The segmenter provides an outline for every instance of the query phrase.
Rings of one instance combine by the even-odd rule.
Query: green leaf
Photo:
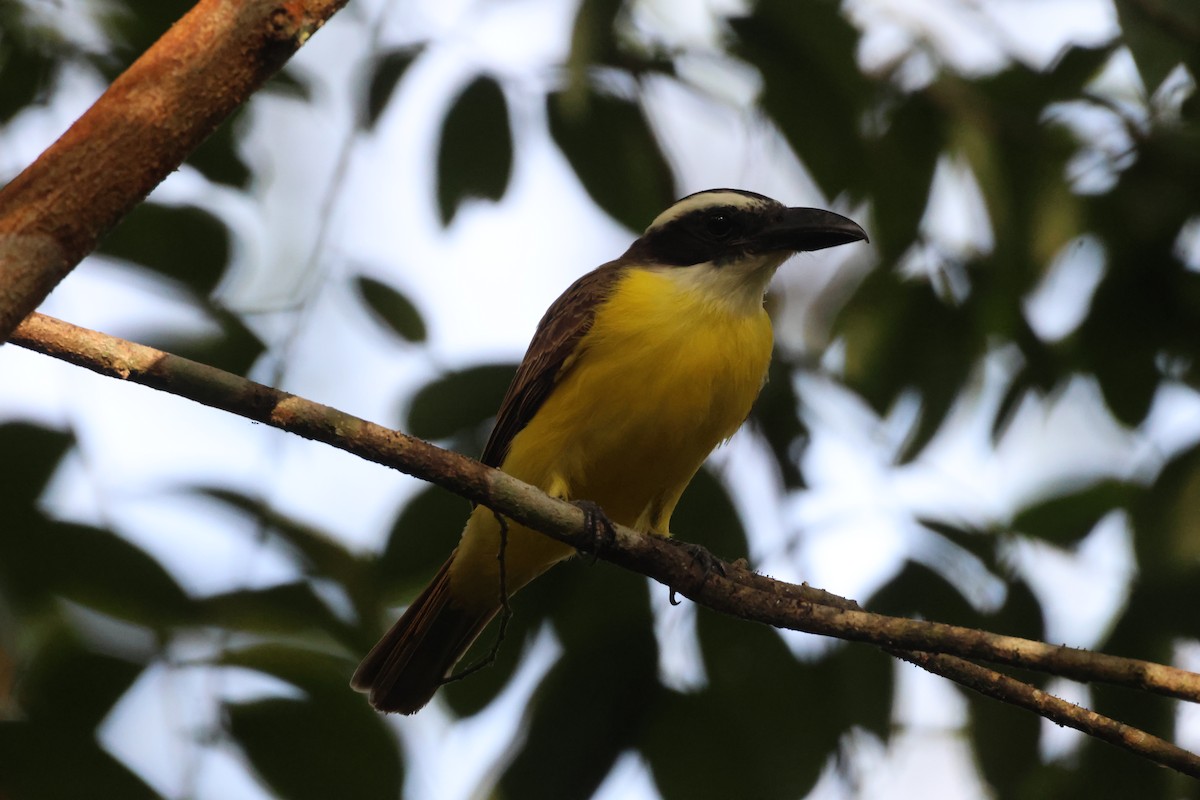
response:
[[[870,599],[869,606],[871,611],[894,616],[910,617],[918,616],[952,624],[976,627],[981,625],[981,616],[945,578],[925,565],[909,560],[897,575],[890,580]]]
[[[1115,5],[1122,31],[1122,36],[1131,51],[1148,93],[1152,94],[1171,70],[1186,60],[1194,64],[1196,57],[1196,36],[1200,34],[1200,7],[1190,0],[1155,0],[1151,2],[1140,2],[1136,0],[1116,0]]]
[[[996,569],[996,549],[997,539],[987,531],[967,526],[961,526],[929,518],[918,517],[917,523],[979,559],[990,569]]]
[[[53,584],[56,591],[63,596],[104,613],[138,624],[160,629],[179,624],[189,618],[194,602],[164,567],[146,552],[118,535],[106,530],[58,522],[43,533],[43,541],[28,545],[41,549],[45,562],[40,568],[54,574]]]
[[[638,747],[649,763],[657,788],[664,797],[802,798],[811,789],[841,735],[846,715],[840,692],[827,681],[834,676],[825,665],[799,663],[771,628],[699,609],[697,627],[709,685],[699,692],[684,694],[666,691],[654,713],[648,716]],[[887,658],[861,650],[856,655],[875,659],[886,668]]]
[[[5,547],[11,547],[24,525],[43,522],[44,518],[36,504],[61,460],[74,443],[74,436],[27,423],[9,422],[0,425],[0,453],[5,453],[17,468],[8,470],[0,484],[0,509],[4,509],[5,535],[0,536],[0,554],[5,554]],[[9,558],[0,557],[0,574]]]
[[[1036,797],[1028,793],[1027,788],[1031,780],[1031,770],[1035,776],[1041,762],[1038,753],[1041,718],[1033,713],[970,691],[963,691],[962,695],[968,701],[971,719],[968,728],[977,762],[983,776],[999,797]]]
[[[563,799],[591,797],[621,753],[633,746],[640,728],[656,714],[655,701],[661,690],[657,677],[657,648],[651,624],[644,579],[621,570],[592,568],[580,562],[557,567],[562,579],[570,579],[570,597],[553,610],[556,628],[565,652],[536,691],[529,714],[527,743],[502,777],[501,790],[510,797]],[[594,591],[582,591],[590,583]]]
[[[1019,315],[1013,331],[1014,342],[1020,349],[1022,362],[1013,376],[997,408],[991,431],[992,444],[997,445],[1006,433],[1024,399],[1031,395],[1039,399],[1044,399],[1044,394],[1057,386],[1062,385],[1073,372],[1064,354],[1043,342],[1032,329],[1023,315]]]
[[[241,632],[251,632],[267,634],[301,634],[319,631],[350,647],[359,647],[362,639],[356,627],[340,619],[313,591],[307,583],[297,582],[258,589],[240,589],[213,595],[195,601],[199,620],[205,623]]]
[[[724,486],[708,469],[701,469],[687,487],[671,520],[671,529],[674,534],[704,545],[721,559],[730,560],[747,557],[749,548],[740,518]]]
[[[469,431],[476,431],[494,418],[515,373],[515,366],[504,364],[478,366],[446,373],[422,387],[413,398],[407,414],[407,429],[412,435],[431,440],[441,440]],[[483,442],[479,441],[477,450],[481,451]]]
[[[1080,140],[1058,121],[1052,103],[1079,100],[1085,86],[1111,53],[1107,48],[1070,48],[1047,73],[1015,63],[1000,73],[968,83],[948,74],[926,92],[938,107],[948,100],[946,130],[953,137],[954,154],[966,159],[982,193],[993,234],[993,250],[972,274],[974,301],[986,329],[1006,340],[1018,338],[1019,303],[1035,286],[1064,244],[1084,232],[1080,222],[1082,201],[1068,187],[1069,161],[1078,155]]]
[[[1109,410],[1121,423],[1131,426],[1141,425],[1149,412],[1161,377],[1148,353],[1139,354],[1132,352],[1133,348],[1123,348],[1124,353],[1113,352],[1095,363],[1095,375],[1098,380]]]
[[[239,129],[243,111],[239,110],[226,120],[187,157],[187,163],[196,168],[206,177],[212,181],[243,189],[247,187],[251,173],[238,152],[236,133]]]
[[[1144,590],[1152,599],[1142,602],[1153,611],[1138,611],[1137,615],[1143,623],[1154,613],[1158,614],[1157,634],[1163,641],[1175,642],[1200,639],[1200,615],[1175,613],[1175,609],[1186,608],[1200,608],[1200,561],[1191,557],[1182,563],[1167,567],[1157,564],[1145,569],[1139,560],[1139,580],[1144,584],[1152,584],[1152,588]]]
[[[949,582],[946,576],[923,565],[909,563],[871,602],[872,611],[910,617],[916,616],[1009,633],[1032,639],[1041,639],[1045,626],[1041,606],[1027,584],[1018,579],[1008,582],[1004,602],[999,608],[984,615],[975,611]],[[979,559],[988,570],[1003,574],[1010,570],[1002,555],[997,554],[998,547],[1011,537],[1001,538],[987,531],[961,528],[929,519],[917,519],[919,524]],[[931,573],[939,574],[937,578],[931,580]]]
[[[288,64],[283,67],[268,79],[259,92],[310,104],[313,99],[312,90],[308,79]]]
[[[1160,584],[1183,576],[1200,558],[1200,492],[1200,446],[1193,446],[1175,456],[1162,470],[1152,486],[1141,494],[1133,508],[1133,526],[1135,533],[1136,561],[1143,572],[1142,581],[1153,580]]]
[[[179,335],[177,331],[167,328],[153,331],[141,337],[141,342],[158,349],[239,375],[245,375],[265,349],[264,344],[239,316],[206,299],[201,299],[210,317],[219,327],[219,331],[214,335],[200,337]]]
[[[1109,271],[1096,290],[1090,313],[1078,332],[1084,364],[1094,372],[1109,408],[1120,422],[1132,426],[1140,424],[1148,413],[1162,376],[1155,362],[1173,317],[1172,283],[1160,260],[1139,258],[1137,262],[1124,260]]]
[[[738,37],[734,51],[759,69],[765,85],[761,101],[764,110],[781,129],[826,196],[834,196],[848,189],[860,191],[865,188],[869,161],[858,134],[871,88],[855,62],[859,33],[841,14],[840,4],[829,0],[811,0],[803,3],[757,3],[752,16],[729,20]]]
[[[1133,427],[1144,420],[1164,375],[1195,381],[1196,343],[1200,338],[1200,275],[1184,266],[1176,249],[1180,228],[1200,210],[1200,197],[1194,189],[1200,182],[1200,129],[1193,125],[1159,125],[1137,141],[1136,160],[1122,172],[1112,192],[1087,199],[1087,223],[1102,241],[1107,253],[1107,271],[1094,294],[1090,312],[1078,331],[1075,342],[1081,369],[1095,373],[1111,411],[1122,422]]]
[[[614,33],[614,26],[617,16],[624,4],[623,0],[582,0],[579,4],[572,29],[570,52],[567,62],[569,81],[569,92],[586,92],[587,71],[596,63],[611,63],[617,60],[618,37]]]
[[[897,261],[918,237],[920,224],[925,214],[939,156],[945,147],[949,122],[943,110],[929,94],[922,92],[903,97],[889,115],[886,132],[869,142],[874,166],[871,172],[871,193],[873,204],[871,242],[887,261]],[[841,187],[834,185],[826,189],[835,194]]]
[[[1128,507],[1140,494],[1139,488],[1130,484],[1115,480],[1107,480],[1078,491],[1051,498],[1023,510],[1013,522],[1013,529],[1018,532],[1061,545],[1076,544],[1089,533],[1101,519],[1113,510]]]
[[[867,278],[842,313],[837,325],[846,342],[846,383],[884,415],[904,390],[915,389],[921,393],[922,407],[917,426],[902,455],[904,461],[914,457],[938,430],[948,411],[959,395],[985,345],[986,337],[973,304],[981,292],[973,295],[964,306],[953,306],[940,299],[928,282],[903,278],[892,272],[876,271]]]
[[[82,798],[120,798],[124,800],[163,800],[160,796],[141,779],[102,748],[92,728],[71,728],[58,719],[43,719],[36,721],[0,721],[0,786],[0,795],[9,800],[78,800]]]
[[[191,612],[192,601],[175,580],[154,558],[127,540],[107,530],[47,520],[32,507],[22,511],[20,502],[6,507],[5,535],[0,537],[0,585],[5,597],[18,611],[33,612],[58,598],[66,598],[102,613],[137,624],[160,630],[185,621]],[[30,505],[38,496],[32,492],[22,501]]]
[[[674,198],[674,185],[671,170],[655,136],[638,103],[612,95],[593,91],[575,94],[559,93],[549,95],[547,110],[551,134],[591,198],[602,210],[631,230],[643,230]]]
[[[25,423],[0,423],[0,453],[8,454],[9,468],[0,482],[0,507],[3,511],[3,527],[0,536],[0,604],[8,607],[16,619],[0,622],[0,638],[6,629],[22,623],[25,614],[39,614],[52,599],[58,580],[47,543],[47,535],[57,524],[47,518],[37,503],[62,458],[75,441],[72,436]]]
[[[354,280],[356,289],[377,323],[407,342],[418,343],[425,341],[427,333],[424,321],[420,313],[408,298],[386,284],[367,276],[357,276]]]
[[[370,131],[377,123],[379,118],[389,102],[399,82],[420,53],[422,49],[414,47],[391,48],[374,56],[368,66],[369,76],[360,119],[360,127]]]
[[[308,692],[336,694],[346,688],[347,672],[348,665],[346,659],[328,652],[300,646],[272,643],[225,650],[215,662],[220,666],[245,668],[278,678]]]
[[[1139,576],[1139,580],[1131,583],[1128,601],[1107,639],[1096,646],[1097,651],[1131,655],[1150,662],[1170,664],[1177,658],[1180,641],[1195,640],[1199,625],[1192,610],[1200,599],[1200,568],[1193,562],[1171,574],[1160,570]],[[1178,701],[1128,689],[1097,684],[1093,689],[1093,709],[1137,728],[1168,737],[1177,721]],[[1118,775],[1110,766],[1098,767],[1111,774],[1115,785],[1128,786],[1141,772],[1139,765],[1149,763],[1129,754],[1121,754],[1122,770],[1130,775]],[[1103,757],[1103,752],[1090,755],[1093,762]],[[1171,796],[1164,792],[1155,792],[1152,796]]]
[[[754,404],[749,419],[765,438],[774,456],[776,465],[788,489],[799,489],[807,487],[799,466],[799,448],[808,441],[808,431],[799,413],[800,401],[796,394],[792,371],[793,367],[778,356],[778,351],[770,364],[767,381]]]
[[[306,575],[333,580],[350,599],[359,615],[373,615],[376,611],[379,594],[375,579],[374,560],[352,552],[325,532],[311,527],[275,510],[262,501],[232,491],[197,487],[197,492],[211,499],[240,511],[257,520],[269,535],[281,541],[296,554]],[[344,629],[338,624],[329,629],[339,634]],[[329,619],[323,611],[321,618],[328,623]]]
[[[967,730],[971,738],[977,762],[988,783],[1003,797],[1057,797],[1061,794],[1038,794],[1034,788],[1062,779],[1053,769],[1042,767],[1039,749],[1041,719],[1036,715],[971,691],[963,691],[962,695],[969,703],[971,722]],[[1004,605],[995,613],[989,615],[978,625],[987,629],[1037,640],[1044,636],[1044,624],[1040,605],[1027,584],[1018,581],[1011,584]],[[922,615],[939,621],[945,621],[940,610],[928,609]]]
[[[438,154],[438,202],[443,225],[449,225],[464,199],[472,196],[499,201],[506,191],[512,171],[513,147],[507,104],[501,87],[495,80],[482,76],[475,79],[458,97],[445,118]]]
[[[230,248],[228,230],[220,220],[207,212],[194,207],[172,207],[151,203],[141,203],[103,241],[99,250],[103,253],[147,267],[181,282],[203,297],[211,293],[222,275],[228,262]]]
[[[1086,92],[1087,86],[1097,76],[1121,45],[1115,41],[1094,47],[1078,45],[1071,45],[1061,54],[1051,68],[1048,81],[1032,79],[1043,87],[1046,93],[1042,101],[1043,105],[1056,101],[1075,99]]]
[[[196,493],[262,521],[270,533],[282,540],[304,559],[306,571],[322,576],[344,579],[352,576],[360,563],[359,559],[351,552],[325,533],[278,512],[263,501],[226,489],[196,487]]]
[[[394,524],[377,565],[381,584],[385,586],[398,586],[414,592],[432,578],[457,544],[471,510],[470,503],[440,488],[431,486],[424,489],[406,505]]]
[[[58,72],[58,65],[47,49],[56,34],[46,31],[27,28],[21,24],[21,12],[18,6],[0,5],[0,29],[5,32],[4,38],[0,39],[0,123],[5,123],[26,107],[39,101],[43,102]]]
[[[113,7],[105,16],[106,27],[116,46],[114,57],[98,62],[105,67],[105,72],[110,81],[114,78],[164,34],[168,29],[188,12],[194,4],[188,0],[125,0],[121,5]]]
[[[340,655],[286,645],[260,645],[224,652],[219,664],[244,667],[278,677],[305,691],[304,700],[276,698],[226,706],[226,727],[247,756],[256,772],[279,796],[295,800],[307,798],[398,798],[402,777],[398,747],[383,718],[347,686],[352,666]],[[329,754],[336,754],[338,769],[330,769]]]
[[[819,685],[825,686],[833,697],[831,716],[822,723],[831,730],[825,735],[843,734],[854,728],[862,728],[886,742],[895,729],[892,715],[895,702],[894,659],[868,648],[852,645],[838,647],[817,665],[818,674],[811,679]]]
[[[1070,796],[1089,798],[1120,798],[1131,797],[1164,798],[1194,798],[1198,797],[1195,778],[1157,766],[1147,759],[1137,757],[1127,751],[1115,749],[1107,743],[1088,736],[1084,742],[1080,756],[1075,759],[1072,766],[1076,766],[1076,782],[1070,786]],[[1047,797],[1065,797],[1063,793],[1043,795]]]
[[[1005,632],[1014,632],[1023,638],[1041,640],[1045,638],[1045,620],[1042,606],[1029,585],[1023,580],[1010,581],[1004,604],[996,611],[986,616],[988,630]]]
[[[60,630],[35,652],[18,687],[18,705],[30,721],[52,724],[56,727],[82,734],[90,734],[131,686],[144,669],[142,664],[89,650],[64,629]]]
[[[1179,775],[1126,751],[1116,750],[1106,743],[1093,740],[1085,743],[1079,762],[1082,770],[1097,779],[1096,785],[1104,788],[1102,792],[1091,796],[1126,797],[1178,797],[1181,784]],[[1117,719],[1126,724],[1162,735],[1169,739],[1175,717],[1176,701],[1126,689],[1097,685],[1093,690],[1093,709],[1098,713]],[[1188,789],[1194,798],[1195,784],[1189,781]],[[1116,651],[1121,652],[1137,652],[1139,656],[1146,657],[1144,651]],[[1162,663],[1171,663],[1168,656]]]
[[[255,772],[279,797],[291,800],[393,800],[401,795],[402,771],[397,745],[383,721],[363,700],[347,688],[340,694],[324,693],[302,700],[275,698],[225,706],[226,722],[230,734],[244,752]],[[336,768],[331,768],[330,754],[336,754]]]

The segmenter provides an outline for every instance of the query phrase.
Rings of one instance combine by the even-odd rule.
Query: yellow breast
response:
[[[742,308],[674,280],[672,273],[630,268],[600,309],[574,360],[528,426],[514,438],[504,470],[555,493],[598,502],[616,522],[666,534],[669,517],[681,492],[711,450],[735,432],[748,414],[764,380],[772,348],[771,324],[760,304]]]
[[[771,325],[758,297],[750,296],[750,302],[725,302],[721,293],[690,286],[671,273],[632,268],[622,276],[550,394],[528,424],[513,439],[501,469],[562,499],[596,501],[613,521],[641,530],[667,535],[670,516],[682,492],[711,450],[735,432],[748,414],[764,380],[772,348]],[[488,607],[497,603],[499,522],[494,514],[480,505],[469,519],[449,574],[457,601]],[[506,586],[511,593],[575,551],[570,547],[518,525],[509,525],[505,554]]]

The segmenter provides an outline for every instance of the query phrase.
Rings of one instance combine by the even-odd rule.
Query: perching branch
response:
[[[0,343],[80,260],[97,246],[98,240],[144,198],[332,16],[348,0],[201,0],[115,81],[96,102],[67,132],[0,192]]]
[[[336,447],[435,484],[598,557],[657,580],[702,605],[727,614],[780,627],[868,643],[982,693],[1027,709],[1200,779],[1200,757],[1148,733],[1058,699],[1019,680],[964,660],[970,658],[1032,669],[1080,680],[1113,683],[1200,703],[1200,675],[1164,665],[1074,649],[944,624],[886,616],[863,611],[852,601],[810,587],[769,579],[738,565],[715,561],[717,568],[705,570],[695,557],[695,546],[645,535],[617,525],[612,539],[599,542],[585,536],[584,511],[471,459],[333,409],[168,353],[34,314],[15,330],[11,342],[106,375],[162,390]]]

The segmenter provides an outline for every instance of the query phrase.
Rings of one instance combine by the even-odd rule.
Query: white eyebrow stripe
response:
[[[648,233],[665,225],[670,222],[687,214],[701,209],[725,206],[740,208],[749,208],[760,207],[773,201],[763,198],[729,190],[715,190],[697,193],[680,200],[664,211],[652,222],[645,232]]]

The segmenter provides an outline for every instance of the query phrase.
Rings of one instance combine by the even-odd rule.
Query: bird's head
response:
[[[759,302],[776,268],[794,253],[818,250],[867,239],[865,231],[852,220],[832,212],[813,208],[789,207],[761,194],[735,189],[711,189],[684,197],[660,214],[622,257],[627,262],[666,272],[687,284],[717,292],[731,292]]]
[[[867,234],[858,224],[839,214],[815,208],[789,207],[764,195],[736,189],[712,189],[690,195],[679,200],[659,215],[631,248],[642,260],[669,266],[685,267],[708,262],[718,265],[739,261],[748,256],[787,256],[797,252],[813,251],[867,239]]]

